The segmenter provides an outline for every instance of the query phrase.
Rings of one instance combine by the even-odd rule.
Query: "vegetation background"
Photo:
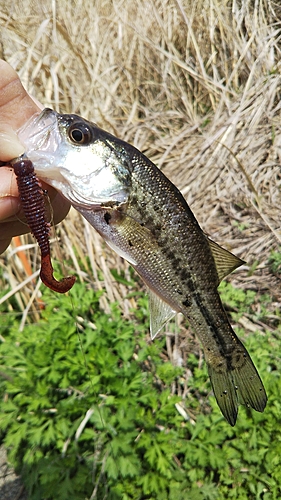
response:
[[[143,368],[148,364],[155,376],[150,386],[158,382],[159,396],[167,391],[180,398],[167,413],[151,432],[170,424],[175,434],[175,442],[195,442],[199,457],[193,462],[185,458],[195,454],[190,448],[182,449],[162,465],[155,465],[153,456],[148,461],[151,471],[136,468],[128,480],[120,462],[115,477],[104,456],[98,458],[100,483],[108,484],[109,491],[95,490],[96,480],[75,498],[226,498],[281,498],[281,445],[278,373],[280,366],[280,184],[281,133],[280,76],[281,7],[278,0],[141,0],[137,2],[121,0],[31,1],[8,3],[0,0],[0,55],[16,69],[28,91],[46,106],[61,112],[78,113],[119,137],[133,144],[153,160],[181,190],[205,232],[219,243],[247,261],[248,265],[235,272],[222,287],[223,297],[241,336],[249,349],[265,383],[269,396],[269,405],[262,416],[240,410],[239,423],[234,430],[227,428],[213,404],[202,363],[200,346],[183,321],[179,318],[175,335],[170,329],[155,355],[146,351]],[[27,429],[21,426],[21,417],[17,414],[18,428],[11,428],[15,407],[7,413],[5,405],[7,400],[15,404],[15,394],[26,394],[15,381],[20,365],[14,347],[23,346],[20,372],[36,378],[38,370],[31,367],[34,357],[25,350],[26,334],[34,340],[49,333],[44,328],[46,317],[51,325],[54,313],[40,310],[40,301],[54,303],[46,291],[41,294],[29,275],[39,267],[38,249],[30,236],[14,242],[1,259],[1,318],[0,331],[2,342],[3,401],[0,410],[4,440],[12,462],[23,474],[20,448],[40,446],[30,429],[30,441],[22,438]],[[129,342],[111,305],[118,302],[122,310],[124,324],[128,326],[131,337],[136,339],[131,358],[138,356],[139,335],[147,332],[147,310],[141,294],[142,286],[127,264],[109,250],[95,232],[73,210],[56,232],[61,246],[54,243],[52,251],[59,261],[65,259],[67,272],[75,270],[79,280],[77,295],[82,297],[94,287],[95,295],[85,301],[90,311],[93,300],[101,318],[113,318],[125,339]],[[68,306],[65,298],[56,297],[59,318],[74,325],[76,338],[82,328],[80,318],[88,314],[73,295],[71,312],[65,317]],[[31,498],[59,498],[38,492],[44,480],[51,492],[47,477],[58,485],[57,476],[40,470],[35,478],[27,471],[25,480]],[[166,367],[175,366],[172,378],[159,373],[158,357]],[[172,440],[160,454],[169,456],[174,445]],[[107,457],[117,456],[112,437]],[[54,450],[58,437],[54,432],[54,440],[45,446]],[[112,349],[113,336],[108,330],[108,350]],[[20,250],[25,252],[30,269],[25,266]],[[146,479],[145,485],[136,484],[138,475]],[[170,484],[178,483],[178,491],[164,482],[165,475]],[[94,309],[87,321],[96,322]],[[150,486],[158,475],[161,479],[154,488]],[[75,449],[72,456],[81,461],[81,456]],[[32,413],[25,399],[26,416]],[[36,327],[36,338],[31,335],[32,324]],[[134,492],[129,491],[128,481],[134,484]],[[39,429],[38,419],[30,427]],[[65,484],[66,498],[72,498]],[[118,491],[112,487],[114,482],[121,487]],[[141,436],[142,424],[136,424]]]

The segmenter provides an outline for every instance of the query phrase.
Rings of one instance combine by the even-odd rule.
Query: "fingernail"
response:
[[[19,210],[20,206],[20,202],[18,198],[12,197],[2,197],[4,198],[0,198],[0,220],[2,221],[9,217],[10,217],[16,214]]]
[[[19,140],[15,132],[11,127],[7,126],[3,130],[3,126],[1,126],[0,133],[1,161],[8,161],[20,155],[24,152],[24,147]]]

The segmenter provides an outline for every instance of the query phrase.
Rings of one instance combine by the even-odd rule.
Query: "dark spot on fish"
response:
[[[134,244],[130,241],[132,240],[128,240],[128,243],[131,248],[133,245]]]
[[[191,303],[189,299],[187,298],[182,302],[183,306],[188,307],[192,306],[191,305]]]
[[[207,309],[200,303],[202,302],[201,300],[200,293],[199,295],[196,291],[195,285],[192,279],[190,277],[187,281],[186,279],[186,284],[190,293],[192,293],[193,298],[199,307],[202,310],[204,318],[206,313],[205,311]],[[211,322],[210,323],[211,325]]]
[[[158,245],[161,247],[167,243],[167,239],[163,240],[160,238],[161,232],[161,228],[156,227],[150,230],[153,235],[158,241]]]
[[[108,212],[107,211],[104,215],[104,219],[107,224],[109,224],[111,219],[111,214]]]
[[[181,279],[184,280],[188,279],[189,278],[189,274],[187,270],[183,269],[180,274]]]
[[[167,249],[164,249],[164,252],[167,258],[171,261],[173,261],[174,257],[174,253],[171,251]]]
[[[162,225],[160,223],[156,223],[154,227],[154,230],[157,231],[161,231],[162,229]]]
[[[136,195],[132,194],[130,197],[130,201],[132,205],[137,205],[138,201],[138,199]]]
[[[155,229],[155,227],[153,217],[149,216],[146,216],[145,219],[145,224],[148,229],[153,233],[153,232]]]
[[[167,238],[163,235],[161,235],[161,231],[157,229],[154,231],[153,232],[154,236],[156,237],[158,241],[157,242],[159,247],[163,248],[163,252],[166,253],[166,249],[168,244],[168,242]]]

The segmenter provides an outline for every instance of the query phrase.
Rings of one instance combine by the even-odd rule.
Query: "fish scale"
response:
[[[244,262],[207,238],[180,192],[154,164],[134,147],[104,131],[92,123],[76,115],[63,115],[47,109],[19,131],[19,138],[26,148],[26,155],[33,162],[39,177],[59,190],[102,236],[109,245],[132,265],[145,282],[149,291],[151,337],[155,337],[169,319],[179,312],[183,313],[202,344],[210,378],[216,400],[223,414],[230,424],[235,425],[239,402],[262,412],[266,406],[267,398],[261,379],[247,351],[232,329],[221,302],[217,288],[221,279]]]

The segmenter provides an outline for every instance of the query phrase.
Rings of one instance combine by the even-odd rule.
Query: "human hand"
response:
[[[0,59],[0,161],[7,163],[24,152],[24,148],[19,141],[17,137],[16,132],[29,118],[42,109],[41,105],[35,102],[24,89],[16,72],[12,69],[10,65],[4,61]],[[24,216],[21,210],[20,202],[15,175],[13,169],[8,166],[0,166],[0,254],[10,245],[11,237],[29,232],[31,231],[24,221]],[[61,221],[68,213],[70,206],[69,202],[62,197],[54,188],[42,182],[42,188],[47,189],[49,198],[52,205],[52,211],[55,225]]]

